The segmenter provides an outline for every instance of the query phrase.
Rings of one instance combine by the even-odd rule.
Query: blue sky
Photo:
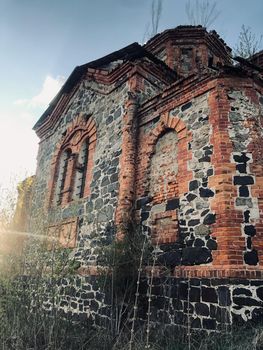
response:
[[[147,24],[150,19],[151,0],[0,0],[0,155],[1,159],[0,180],[0,186],[7,186],[10,177],[20,180],[27,174],[34,173],[38,139],[31,129],[63,82],[75,66],[91,61],[134,42],[142,42]],[[263,32],[263,0],[218,0],[216,5],[221,14],[210,29],[215,29],[227,43],[231,47],[235,46],[242,24],[250,26],[252,31],[259,37]],[[182,24],[188,24],[185,9],[186,0],[163,0],[163,9],[159,27],[159,31]]]

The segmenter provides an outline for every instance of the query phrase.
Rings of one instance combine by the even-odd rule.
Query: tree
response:
[[[218,17],[220,13],[217,9],[217,5],[216,1],[212,2],[207,0],[188,0],[185,8],[189,23],[189,24],[194,25],[202,25],[202,26],[207,28],[211,26],[215,21]]]
[[[158,33],[159,24],[162,12],[162,0],[152,0],[151,7],[151,21],[147,24],[146,29],[144,35],[143,42],[150,39],[151,38]]]
[[[239,41],[237,45],[234,50],[234,54],[235,56],[239,56],[243,58],[249,58],[259,51],[262,39],[262,35],[258,38],[252,31],[250,27],[246,27],[243,23],[239,36]]]

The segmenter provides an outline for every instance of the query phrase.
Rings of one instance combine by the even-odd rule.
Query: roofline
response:
[[[50,103],[48,107],[38,120],[33,127],[33,130],[37,130],[41,126],[45,120],[53,111],[58,102],[63,94],[69,93],[76,84],[81,78],[88,68],[98,68],[111,62],[120,59],[133,60],[144,56],[149,58],[155,63],[163,65],[167,69],[171,70],[166,64],[144,48],[139,43],[135,42],[121,49],[102,57],[98,59],[82,65],[75,68],[70,75],[60,90]]]

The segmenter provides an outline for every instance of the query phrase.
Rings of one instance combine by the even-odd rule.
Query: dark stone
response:
[[[149,212],[142,212],[141,215],[141,221],[143,221],[147,220],[149,216]]]
[[[252,176],[234,176],[234,185],[250,185],[254,184],[254,180]]]
[[[107,174],[110,175],[116,173],[116,167],[112,167],[108,169]]]
[[[147,196],[147,197],[140,198],[140,199],[136,201],[136,209],[140,209],[151,201],[151,197]]]
[[[165,252],[165,253],[159,256],[157,261],[161,264],[166,266],[173,267],[177,266],[181,264],[181,260],[182,254],[181,250],[178,250],[176,251]]]
[[[89,299],[93,299],[94,297],[94,292],[88,292],[90,293],[86,293],[86,298]]]
[[[216,250],[217,248],[217,244],[216,240],[212,239],[208,239],[207,243],[206,244],[207,248],[211,250]]]
[[[252,314],[251,313],[252,317],[251,318],[252,322],[256,323],[257,325],[261,323],[262,325],[263,315],[263,308],[261,307],[262,308],[257,308],[253,309]]]
[[[207,171],[207,175],[208,177],[213,175],[213,169],[208,169]]]
[[[205,216],[209,211],[209,209],[204,210],[201,214],[201,217]]]
[[[239,306],[262,306],[262,302],[260,302],[252,298],[246,297],[240,297],[234,296],[233,298],[233,302]]]
[[[117,182],[118,180],[118,173],[111,175],[110,180],[111,183]]]
[[[202,188],[202,186],[199,190],[200,196],[203,197],[212,197],[214,196],[214,192],[211,190],[207,188]]]
[[[191,288],[189,294],[189,298],[190,302],[200,302],[200,288],[192,287]]]
[[[237,155],[234,155],[233,157],[235,161],[235,162],[240,163],[246,163],[251,159],[247,157],[245,153],[241,153],[243,154],[241,156]]]
[[[186,242],[186,246],[188,247],[192,247],[193,243],[194,243],[194,239],[188,239]]]
[[[258,254],[256,250],[254,249],[251,251],[245,252],[244,255],[244,260],[246,264],[250,265],[254,265],[254,266],[258,264],[259,260],[258,258]]]
[[[195,310],[198,315],[205,316],[209,316],[209,308],[207,304],[197,302],[195,305]]]
[[[194,213],[194,209],[190,208],[192,209],[188,209],[185,213],[185,215],[188,215],[192,213],[193,211]]]
[[[245,223],[249,223],[250,216],[250,212],[251,211],[248,210],[244,211],[244,221]]]
[[[112,159],[110,164],[111,164],[112,167],[114,167],[118,166],[119,162],[119,158],[114,158],[116,159]]]
[[[101,175],[101,171],[99,170],[95,172],[94,171],[93,177],[93,181],[95,181],[99,179]]]
[[[252,292],[250,290],[243,288],[236,288],[235,290],[234,288],[233,295],[239,295],[248,296],[252,296]]]
[[[194,181],[190,181],[189,186],[189,191],[192,191],[198,188],[199,186],[199,182],[196,180],[192,180]]]
[[[246,238],[248,239],[246,241],[247,245],[247,249],[251,250],[252,248],[252,240],[250,236]]]
[[[181,107],[181,110],[182,112],[191,107],[192,106],[192,102],[189,102],[185,104]]]
[[[246,173],[247,172],[246,169],[246,164],[244,163],[242,164],[237,164],[236,167],[237,171],[239,171],[241,173]]]
[[[101,182],[101,186],[103,187],[109,184],[110,182],[109,183],[109,179],[106,175],[102,180]]]
[[[173,210],[179,208],[179,198],[175,198],[175,199],[168,200],[166,206],[166,211],[171,210]]]
[[[204,263],[208,263],[212,261],[212,257],[211,253],[207,248],[203,247],[187,247],[182,249],[182,265],[198,265]]]
[[[99,306],[98,304],[99,303],[94,300],[91,300],[91,304],[90,305],[92,310],[94,310],[96,312],[97,311]]]
[[[113,120],[113,116],[111,115],[107,117],[106,121],[106,125],[107,125],[111,124]]]
[[[195,226],[199,224],[200,222],[200,220],[198,219],[191,219],[193,220],[189,220],[188,225],[189,226]]]
[[[179,285],[178,290],[178,295],[181,300],[187,300],[188,298],[188,284],[183,282],[182,281]]]
[[[204,219],[203,222],[204,225],[209,225],[215,223],[216,219],[216,214],[210,214],[212,213],[208,214],[207,214]]]
[[[205,243],[202,239],[198,238],[196,240],[195,238],[194,245],[196,247],[201,247],[205,245]]]
[[[201,328],[201,322],[200,318],[196,317],[197,318],[193,318],[191,322],[191,328],[199,328],[197,329]]]
[[[263,287],[261,287],[257,289],[256,292],[257,296],[262,300],[263,300]]]
[[[208,318],[206,319],[207,318],[203,318],[203,328],[210,330],[215,330],[216,328],[216,320]]]
[[[218,297],[215,288],[203,287],[202,288],[202,301],[206,302],[217,303],[218,301]]]
[[[71,302],[70,306],[74,309],[77,309],[78,304],[75,302]]]
[[[239,189],[239,196],[242,197],[249,197],[249,192],[248,187],[243,185],[244,186],[240,186]]]
[[[245,234],[246,234],[252,237],[256,235],[256,228],[252,225],[246,225],[244,228],[244,230]]]
[[[217,290],[218,294],[219,304],[221,306],[227,306],[231,305],[231,297],[229,288],[225,286],[219,286]]]
[[[198,197],[194,194],[190,193],[186,196],[186,197],[188,201],[189,202],[190,202],[196,198]]]
[[[116,119],[121,116],[121,108],[119,107],[114,113],[114,118]]]
[[[202,162],[210,162],[211,160],[212,159],[208,156],[205,156],[201,158],[197,161]]]

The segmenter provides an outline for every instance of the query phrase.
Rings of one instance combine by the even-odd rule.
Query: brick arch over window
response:
[[[156,149],[156,145],[159,139],[168,132],[174,131],[176,133],[177,141],[177,181],[180,185],[178,188],[178,195],[181,195],[188,191],[188,182],[192,177],[192,172],[188,170],[187,165],[188,161],[192,159],[192,154],[189,148],[189,144],[192,139],[192,133],[187,129],[185,124],[179,117],[175,116],[169,116],[169,113],[167,113],[162,115],[160,121],[156,127],[152,130],[147,138],[146,155],[147,162],[145,171],[148,173],[147,178],[150,174],[151,168],[151,160],[154,154]]]
[[[175,242],[178,238],[178,212],[180,197],[188,191],[188,184],[192,177],[192,172],[188,171],[187,164],[192,157],[192,153],[189,148],[189,144],[192,139],[191,132],[188,131],[183,121],[176,116],[171,116],[167,113],[162,115],[160,120],[156,127],[143,139],[146,141],[143,147],[144,152],[140,156],[141,161],[140,170],[144,173],[139,175],[139,179],[144,179],[144,183],[139,183],[140,191],[137,190],[137,197],[151,197],[150,208],[147,221],[143,221],[145,225],[151,228],[151,235],[153,242],[160,244]]]
[[[57,205],[64,205],[73,200],[86,197],[90,194],[90,187],[93,165],[93,158],[96,142],[96,127],[94,122],[90,116],[79,115],[69,126],[66,131],[66,133],[56,148],[52,161],[51,168],[51,173],[49,185],[48,202],[48,206]]]

